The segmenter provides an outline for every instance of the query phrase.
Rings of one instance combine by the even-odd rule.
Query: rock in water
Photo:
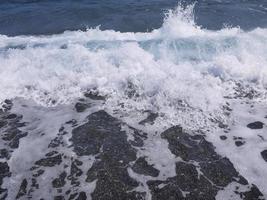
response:
[[[231,183],[238,185],[233,193],[239,194],[242,199],[250,200],[263,198],[261,192],[253,185],[249,185],[247,181],[241,176],[240,176],[228,158],[222,157],[215,152],[212,144],[206,141],[204,137],[200,135],[191,135],[184,132],[181,127],[173,127],[162,133],[162,137],[168,141],[171,152],[182,159],[182,161],[176,163],[176,171],[177,175],[164,181],[155,180],[147,182],[152,193],[152,199],[155,200],[162,199],[166,200],[179,199],[185,199],[190,200],[201,199],[210,200],[215,199],[217,192]],[[249,189],[246,191],[239,191],[238,188],[244,186]]]
[[[88,107],[88,105],[87,104],[78,102],[78,103],[75,104],[75,108],[77,112],[81,112],[85,111]]]
[[[26,179],[23,179],[23,180],[20,187],[19,191],[16,197],[16,199],[18,199],[22,196],[24,196],[27,192],[27,186],[28,184]]]
[[[12,101],[6,99],[3,105],[3,109],[0,109],[0,143],[1,147],[0,152],[0,160],[1,158],[0,167],[0,199],[6,199],[8,191],[9,188],[3,188],[2,183],[3,185],[3,179],[11,176],[10,167],[7,161],[9,160],[14,149],[18,148],[20,143],[20,139],[27,136],[29,134],[26,132],[22,132],[24,131],[19,130],[19,128],[25,126],[25,123],[21,123],[22,116],[21,115],[17,115],[13,113],[10,111],[13,105]]]
[[[261,155],[263,159],[267,162],[267,150],[265,150],[261,152]]]
[[[216,195],[233,183],[235,187],[229,190],[244,200],[252,200],[261,199],[262,195],[256,186],[249,184],[246,179],[239,175],[230,161],[216,153],[212,144],[206,141],[203,135],[191,135],[183,131],[181,127],[172,127],[161,134],[161,139],[167,141],[169,150],[178,158],[175,164],[176,168],[176,176],[162,179],[160,170],[150,163],[148,158],[139,153],[146,148],[147,134],[128,125],[103,111],[98,111],[89,115],[82,124],[67,122],[60,128],[55,138],[51,138],[51,141],[45,150],[46,154],[38,159],[34,160],[32,168],[24,170],[19,176],[23,178],[17,183],[14,198],[23,199],[35,199],[40,197],[50,199],[89,199],[89,194],[92,200],[144,200],[151,196],[152,200],[194,200],[198,199],[209,200],[215,199]],[[7,148],[1,150],[1,158],[8,160],[12,155],[11,149],[17,146],[10,145],[10,141],[13,141],[16,137],[15,133],[22,137],[23,132],[18,129],[18,116],[5,113],[7,122],[2,128],[2,139]],[[7,162],[0,162],[0,186],[5,178],[12,176]],[[14,190],[14,188],[0,188],[0,199],[5,199],[8,193]],[[43,184],[49,189],[50,193],[43,193],[42,188]],[[133,172],[144,179],[138,179],[128,172]],[[14,130],[7,134],[4,130]],[[265,151],[261,153],[265,159]],[[69,146],[65,144],[67,138]],[[19,142],[21,137],[15,140]],[[23,137],[27,137],[26,133]]]
[[[262,122],[258,121],[255,122],[251,123],[250,122],[247,126],[248,128],[253,129],[262,129],[264,124]]]
[[[127,140],[127,136],[125,131],[121,131],[122,122],[114,118],[103,111],[99,111],[90,115],[88,118],[88,123],[74,129],[72,133],[72,139],[75,153],[81,156],[90,155],[97,155],[97,159],[87,173],[87,182],[92,182],[96,180],[96,187],[92,195],[92,199],[100,200],[117,199],[117,200],[124,199],[143,199],[145,195],[139,192],[131,191],[139,185],[137,181],[130,177],[126,168],[130,167],[130,162],[136,161],[136,151]]]
[[[159,174],[159,170],[155,169],[153,166],[148,164],[144,157],[140,157],[140,159],[139,157],[133,166],[133,171],[134,171],[139,174],[142,174],[154,177],[157,177]]]

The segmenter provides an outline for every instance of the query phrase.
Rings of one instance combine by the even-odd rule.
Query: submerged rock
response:
[[[181,127],[173,127],[162,133],[162,137],[168,141],[171,152],[182,159],[182,161],[176,163],[176,176],[163,181],[155,180],[147,182],[152,193],[152,199],[162,199],[166,200],[179,199],[186,199],[190,200],[201,199],[210,200],[215,199],[217,192],[233,182],[238,185],[244,185],[249,189],[245,192],[233,191],[239,194],[242,199],[260,199],[262,195],[255,185],[249,185],[247,181],[236,171],[232,163],[226,158],[219,155],[215,152],[212,144],[206,141],[204,137],[200,135],[191,135],[184,132]]]
[[[8,159],[9,157],[9,151],[8,153],[7,149],[0,149],[0,158],[4,158]]]
[[[221,135],[220,138],[222,140],[226,140],[227,138],[227,136],[223,135]]]
[[[8,124],[7,121],[0,121],[0,128],[1,128],[7,125]]]
[[[148,111],[148,115],[147,118],[139,122],[139,124],[144,125],[148,123],[149,124],[154,124],[154,122],[158,117],[159,116],[158,113],[155,113]]]
[[[247,142],[245,142],[243,137],[238,137],[234,136],[233,138],[235,142],[235,144],[238,148],[239,147],[245,144]]]
[[[263,159],[267,162],[267,150],[265,150],[261,152],[261,155]]]
[[[157,177],[159,174],[159,170],[155,169],[153,166],[148,164],[144,157],[140,157],[140,159],[139,157],[133,166],[133,171],[139,174],[148,175],[148,176]]]
[[[54,188],[59,188],[63,187],[66,183],[65,179],[67,175],[67,174],[65,171],[61,173],[58,178],[57,178],[52,181],[52,184]]]
[[[15,114],[11,111],[13,104],[11,100],[5,100],[2,105],[2,109],[0,109],[0,143],[1,147],[0,152],[0,160],[1,158],[0,167],[0,199],[5,199],[9,188],[3,188],[2,184],[4,178],[12,176],[11,175],[10,168],[8,163],[7,161],[11,158],[13,150],[19,147],[20,142],[21,138],[25,137],[29,134],[26,132],[24,132],[19,129],[20,128],[26,125],[26,123],[22,123],[21,121],[23,117],[20,115]]]
[[[256,186],[252,185],[236,171],[232,163],[228,159],[217,154],[213,145],[206,140],[203,135],[191,135],[187,133],[179,126],[172,127],[161,134],[161,138],[156,138],[168,143],[168,149],[161,150],[170,152],[176,156],[175,161],[168,160],[175,163],[175,170],[176,174],[172,177],[164,177],[162,172],[156,163],[151,164],[149,157],[145,157],[141,151],[146,150],[147,134],[126,124],[120,120],[113,117],[105,111],[101,110],[91,114],[84,119],[82,124],[75,120],[64,122],[56,130],[55,136],[51,138],[42,157],[35,159],[31,168],[20,174],[23,179],[19,181],[14,194],[18,199],[32,199],[36,198],[82,200],[90,199],[95,200],[143,200],[151,196],[151,200],[194,200],[199,199],[208,200],[215,199],[216,195],[231,183],[237,184],[233,192],[239,195],[241,199],[248,200],[261,199],[262,195]],[[1,138],[10,149],[0,149],[1,159],[9,159],[12,148],[10,142],[24,133],[14,125],[20,121],[21,115],[2,114],[8,116],[2,121],[6,121],[1,129]],[[11,173],[7,162],[0,162],[0,186],[4,178],[9,177]],[[9,188],[5,189],[0,188],[0,199],[7,196]],[[44,196],[41,190],[44,183],[50,192]],[[157,116],[153,116],[143,123],[153,123]],[[10,128],[11,123],[16,128],[8,133],[4,131]],[[263,151],[261,155],[267,161],[267,152]],[[244,187],[246,189],[238,190],[237,187]]]
[[[92,199],[102,200],[103,199],[135,199],[144,196],[139,192],[131,191],[138,186],[138,182],[129,176],[127,169],[132,161],[136,160],[136,151],[127,140],[127,136],[126,132],[121,130],[122,122],[114,118],[103,111],[99,111],[88,116],[88,123],[74,129],[72,133],[72,140],[75,152],[80,156],[91,155],[97,155],[97,159],[87,173],[87,182],[97,181],[95,190],[92,194]]]
[[[0,199],[5,199],[5,198],[7,195],[7,190],[6,188],[2,188],[1,185],[2,187],[3,180],[6,176],[7,177],[11,176],[10,170],[8,165],[7,162],[0,162],[0,195]]]
[[[265,123],[263,123],[259,121],[255,121],[257,122],[249,123],[247,126],[248,128],[253,129],[262,129],[264,124]]]
[[[52,167],[56,165],[58,165],[62,162],[62,158],[61,155],[58,155],[54,156],[50,156],[39,160],[35,162],[36,165],[48,167]]]
[[[235,145],[238,147],[239,147],[245,144],[245,141],[235,141]]]
[[[85,103],[81,103],[79,102],[75,104],[75,108],[77,112],[84,112],[89,106],[89,105]]]
[[[27,191],[27,187],[28,183],[26,179],[23,179],[23,180],[20,187],[16,197],[16,199],[18,199],[22,196],[26,195]]]
[[[21,123],[22,116],[11,113],[9,112],[11,111],[7,110],[6,111],[1,113],[0,116],[0,130],[1,128],[3,129],[1,132],[1,140],[9,146],[10,148],[15,149],[19,147],[19,143],[20,139],[26,136],[29,133],[19,130],[19,128],[25,126],[25,123]]]

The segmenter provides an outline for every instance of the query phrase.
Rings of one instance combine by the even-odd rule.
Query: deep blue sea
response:
[[[60,33],[67,30],[85,30],[86,28],[95,27],[101,24],[101,29],[111,29],[126,32],[143,32],[158,28],[162,25],[164,11],[175,7],[180,0],[102,0],[0,0],[0,34],[11,35],[18,35],[45,34]],[[199,1],[188,0],[182,1],[184,5],[189,4],[196,3],[195,8],[195,19],[197,24],[209,29],[219,29],[226,24],[233,26],[239,26],[244,29],[252,29],[258,27],[267,27],[267,0],[197,0]]]

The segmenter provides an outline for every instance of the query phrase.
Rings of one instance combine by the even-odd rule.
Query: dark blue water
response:
[[[84,30],[89,27],[93,27],[101,25],[101,29],[111,29],[124,32],[128,31],[133,32],[142,32],[157,28],[161,26],[165,10],[176,7],[178,0],[0,0],[0,34],[11,35],[16,35],[47,34],[60,33],[66,30]],[[195,1],[189,0],[182,3],[189,4],[196,1],[195,14],[197,24],[209,29],[219,29],[226,24],[232,26],[239,26],[243,29],[247,30],[259,27],[267,27],[267,0],[203,0]]]

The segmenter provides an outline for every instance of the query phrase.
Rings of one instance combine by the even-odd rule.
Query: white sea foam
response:
[[[267,83],[266,77],[267,73],[267,45],[267,30],[259,29],[249,32],[244,32],[237,28],[226,28],[219,31],[211,31],[202,29],[193,22],[193,7],[191,6],[183,10],[179,5],[177,9],[168,13],[161,28],[148,33],[121,33],[110,30],[102,31],[97,28],[86,31],[65,32],[65,34],[39,37],[35,36],[20,36],[14,37],[0,36],[0,45],[1,49],[0,58],[0,101],[9,98],[19,97],[30,98],[44,105],[51,105],[51,99],[59,103],[66,103],[79,96],[85,90],[92,87],[97,87],[101,92],[111,96],[115,93],[122,93],[123,85],[130,80],[145,94],[155,97],[166,95],[169,100],[181,99],[186,100],[189,104],[202,110],[215,109],[223,102],[224,91],[227,80],[238,80],[252,82],[256,82],[257,86],[264,87]],[[147,101],[152,100],[148,96]]]
[[[103,31],[98,28],[81,31],[68,31],[60,35],[44,36],[18,36],[14,37],[0,36],[0,102],[18,97],[30,99],[43,106],[52,106],[71,103],[89,89],[96,88],[100,94],[108,96],[104,108],[112,113],[119,116],[130,124],[150,132],[159,132],[173,125],[181,124],[185,129],[210,131],[208,138],[216,144],[218,151],[230,157],[243,175],[258,186],[267,197],[267,189],[263,186],[267,176],[267,172],[263,170],[261,175],[254,174],[250,164],[246,166],[251,170],[246,170],[239,165],[241,157],[237,157],[231,156],[231,152],[235,152],[237,156],[240,150],[244,156],[249,148],[242,148],[237,151],[234,145],[225,146],[216,136],[215,126],[218,121],[229,124],[236,132],[233,122],[237,121],[239,117],[237,114],[228,116],[225,112],[225,106],[232,103],[227,97],[237,96],[241,89],[236,88],[241,87],[243,92],[251,88],[258,94],[248,101],[252,103],[258,102],[262,104],[266,103],[267,71],[267,29],[260,28],[247,32],[237,28],[226,28],[216,31],[206,30],[195,24],[193,10],[193,6],[186,7],[178,6],[176,10],[172,10],[168,12],[161,28],[145,33],[123,33],[110,30]],[[138,123],[147,109],[160,114],[153,126],[141,127]],[[252,159],[260,165],[259,170],[263,168],[264,163],[259,154],[260,149],[256,148],[255,153],[259,156]],[[257,145],[257,137],[249,135],[244,135],[250,138],[249,146]],[[261,149],[267,145],[265,141],[261,141]],[[240,107],[233,103],[232,108],[238,110]]]

